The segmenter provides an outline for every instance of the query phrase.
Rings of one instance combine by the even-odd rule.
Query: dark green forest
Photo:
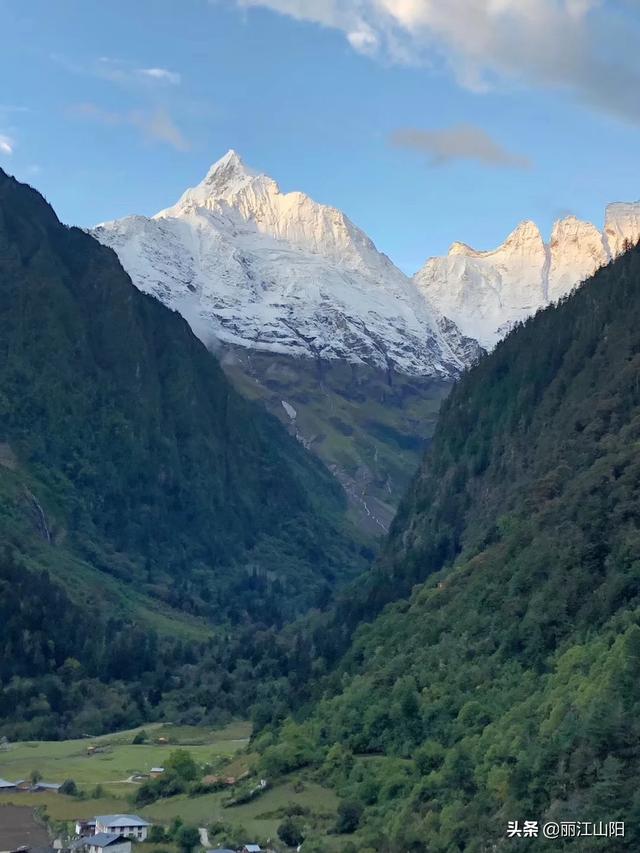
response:
[[[330,473],[261,408],[244,400],[231,387],[216,362],[180,316],[135,289],[113,252],[79,229],[64,227],[38,192],[0,172],[0,606],[0,717],[10,734],[32,737],[100,730],[144,719],[164,677],[163,693],[175,685],[166,668],[192,663],[213,637],[224,648],[232,626],[279,626],[310,607],[326,602],[332,589],[364,567],[371,553],[356,539],[346,518],[346,497]],[[85,692],[68,687],[79,682]]]
[[[362,811],[353,840],[357,851],[480,851],[502,849],[636,850],[640,845],[640,418],[640,252],[636,248],[604,269],[558,306],[547,309],[517,329],[459,382],[443,407],[432,447],[401,507],[379,565],[306,632],[307,662],[298,668],[316,676],[292,682],[295,712],[284,724],[274,719],[268,702],[257,709],[262,732],[256,740],[266,770],[283,773],[307,765]],[[512,820],[627,820],[626,839],[506,840],[507,821]]]

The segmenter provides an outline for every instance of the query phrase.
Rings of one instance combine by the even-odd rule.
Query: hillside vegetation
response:
[[[640,819],[640,325],[640,251],[633,250],[603,270],[559,306],[547,309],[520,327],[463,378],[443,406],[433,444],[395,520],[382,561],[321,625],[308,631],[306,671],[317,674],[306,687],[297,682],[298,712],[284,727],[271,728],[265,707],[263,733],[257,740],[265,766],[284,772],[308,764],[363,812],[355,824],[354,849],[384,851],[554,850],[566,846],[582,851],[638,848]],[[506,839],[509,820],[626,821],[626,838]],[[364,620],[350,644],[348,633]]]
[[[180,687],[179,667],[193,664],[203,649],[182,642],[226,636],[229,624],[279,625],[311,606],[328,601],[333,587],[365,565],[365,555],[345,522],[346,498],[331,474],[272,418],[233,390],[215,360],[180,317],[134,287],[113,252],[79,229],[63,227],[41,195],[0,172],[0,625],[0,720],[21,721],[8,733],[50,737],[82,727],[90,732],[136,724],[162,702],[162,692]],[[86,705],[87,720],[71,722]],[[112,685],[127,681],[126,691]]]

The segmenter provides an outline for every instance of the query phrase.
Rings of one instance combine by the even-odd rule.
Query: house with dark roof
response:
[[[131,841],[123,836],[115,833],[99,833],[85,839],[86,847],[89,853],[127,853],[131,853]]]

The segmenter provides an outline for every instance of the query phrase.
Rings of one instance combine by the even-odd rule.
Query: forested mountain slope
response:
[[[311,637],[310,665],[317,674],[339,653],[353,623],[385,611],[359,628],[348,651],[330,675],[315,681],[316,701],[299,710],[298,721],[282,728],[275,746],[268,728],[259,741],[266,766],[288,767],[310,763],[344,795],[365,808],[354,846],[359,851],[554,850],[566,844],[576,851],[638,849],[640,809],[640,405],[640,252],[634,249],[598,273],[578,292],[519,327],[460,381],[444,405],[432,447],[395,520],[384,558],[368,580],[343,601],[331,624]],[[558,841],[506,839],[509,820],[627,821],[625,840],[591,837]]]
[[[0,540],[4,553],[0,563],[0,681],[4,686],[17,677],[37,680],[20,683],[22,698],[3,690],[0,717],[24,714],[47,719],[46,704],[27,710],[44,685],[36,679],[58,673],[69,655],[81,660],[64,674],[135,680],[146,665],[157,666],[163,655],[147,654],[132,621],[162,633],[204,638],[215,628],[234,623],[278,624],[329,596],[330,589],[365,563],[345,521],[346,498],[331,474],[270,416],[234,392],[215,360],[180,317],[134,287],[113,252],[79,229],[63,227],[41,195],[0,172]],[[80,626],[89,631],[83,642],[72,642]]]

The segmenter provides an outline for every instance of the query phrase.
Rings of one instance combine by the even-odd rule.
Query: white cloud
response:
[[[526,169],[532,165],[526,157],[512,153],[506,149],[481,128],[471,125],[461,124],[448,128],[433,130],[406,129],[398,130],[391,137],[390,142],[394,146],[411,150],[426,155],[432,165],[442,165],[458,160],[469,160],[479,162],[488,166]]]
[[[640,27],[637,5],[620,0],[234,0],[239,7],[264,7],[285,15],[341,31],[354,49],[369,54],[376,52],[397,61],[440,61],[452,69],[461,85],[476,90],[485,90],[501,78],[514,79],[520,83],[567,90],[579,99],[597,108],[634,121],[640,121],[640,54],[637,49]]]
[[[15,149],[15,142],[12,137],[5,134],[0,134],[0,153],[8,155],[12,155]]]
[[[150,68],[145,68],[137,69],[137,73],[150,79],[177,85],[181,82],[181,76],[179,73],[163,68],[154,67]]]

